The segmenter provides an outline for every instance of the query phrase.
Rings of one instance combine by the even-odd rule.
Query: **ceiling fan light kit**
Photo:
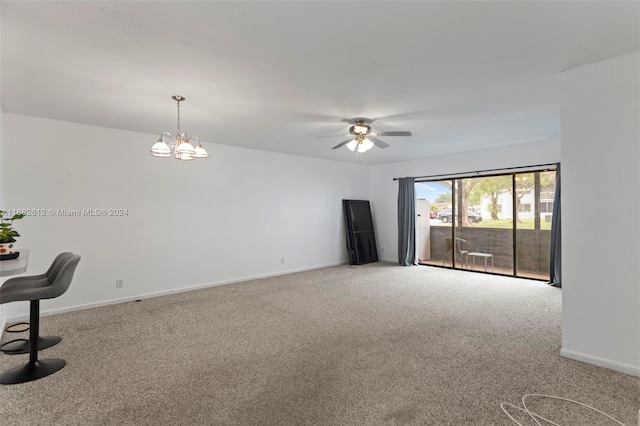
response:
[[[172,97],[177,103],[177,132],[174,140],[170,132],[162,132],[159,139],[152,147],[150,151],[152,156],[162,158],[168,158],[173,157],[178,160],[185,161],[189,161],[198,158],[205,158],[209,157],[208,153],[202,146],[198,137],[193,136],[189,137],[186,132],[181,132],[180,125],[180,102],[185,100],[184,96],[176,95]],[[196,147],[192,146],[192,141],[197,143]]]
[[[345,145],[351,151],[362,153],[367,151],[371,149],[374,145],[372,141],[362,135],[358,135],[358,136]]]

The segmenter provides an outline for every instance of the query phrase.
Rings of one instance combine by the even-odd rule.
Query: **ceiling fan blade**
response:
[[[335,149],[339,148],[352,141],[354,139],[348,139],[338,144],[331,149]]]
[[[374,136],[412,136],[412,133],[409,131],[386,131],[384,132],[375,132],[370,135]]]
[[[335,135],[319,136],[315,137],[316,139],[321,138],[338,137],[348,137],[352,136],[348,134],[346,135],[341,134],[339,135]]]
[[[372,137],[367,138],[372,141],[376,147],[383,149],[389,147],[389,144],[379,139]]]

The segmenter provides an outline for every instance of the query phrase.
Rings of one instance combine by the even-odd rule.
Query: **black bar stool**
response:
[[[77,255],[73,255],[65,261],[56,277],[52,280],[46,277],[35,281],[31,284],[24,287],[12,286],[8,288],[3,284],[0,288],[0,304],[18,301],[30,301],[30,315],[29,360],[27,364],[12,368],[0,374],[0,384],[17,384],[35,380],[48,376],[62,369],[67,363],[61,359],[52,359],[38,360],[39,315],[40,300],[55,298],[63,294],[68,290],[81,257]]]
[[[63,265],[74,253],[68,252],[63,252],[56,256],[48,270],[44,274],[12,278],[6,281],[1,287],[6,289],[15,288],[24,288],[42,285],[48,285],[49,281],[43,279],[55,280]],[[12,355],[29,353],[29,340],[21,338],[8,341],[0,346],[0,351],[6,354]],[[41,350],[54,346],[62,340],[60,336],[46,336],[42,337],[38,336],[38,348]],[[11,332],[8,326],[4,331]]]

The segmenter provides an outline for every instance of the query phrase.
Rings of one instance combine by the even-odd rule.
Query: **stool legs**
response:
[[[39,300],[32,300],[30,308],[29,362],[21,366],[15,367],[0,374],[0,384],[16,384],[28,382],[42,378],[61,370],[67,363],[61,359],[54,359],[38,360],[39,313]]]
[[[0,351],[6,354],[11,355],[24,354],[29,353],[29,339],[17,339],[4,343],[0,349]],[[46,349],[52,347],[61,342],[62,338],[58,336],[44,336],[38,338],[38,350]]]
[[[29,339],[19,338],[6,342],[0,346],[0,351],[6,354],[11,355],[24,354],[29,353]],[[58,336],[38,336],[38,350],[41,350],[49,348],[61,342],[62,338]],[[9,326],[5,331],[9,332]],[[22,324],[28,325],[29,323],[26,322]]]

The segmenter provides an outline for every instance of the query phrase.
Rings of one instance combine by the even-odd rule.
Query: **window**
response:
[[[553,201],[546,201],[540,203],[540,212],[543,213],[552,213],[553,211]]]
[[[518,211],[521,212],[531,212],[531,204],[527,203],[523,203],[525,204],[520,204],[519,207]]]

